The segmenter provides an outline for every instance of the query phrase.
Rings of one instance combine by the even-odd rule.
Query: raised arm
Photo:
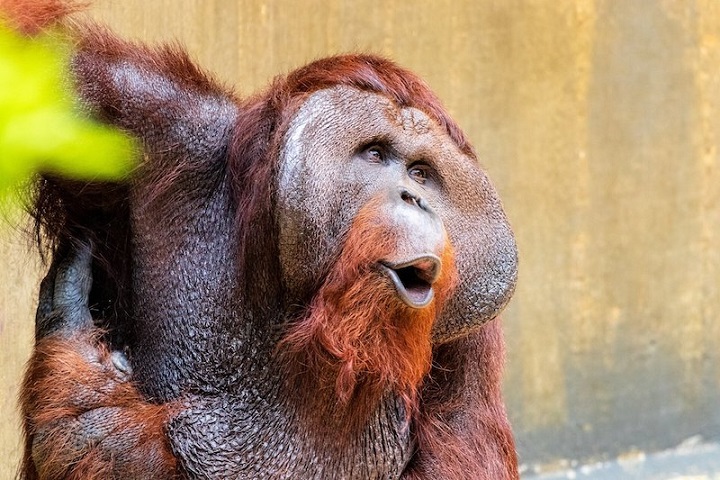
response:
[[[140,139],[147,154],[179,164],[189,160],[199,167],[198,163],[209,162],[225,149],[229,132],[237,117],[237,107],[233,95],[195,65],[184,50],[177,46],[166,46],[155,48],[135,44],[119,39],[103,27],[86,23],[74,25],[71,30],[77,39],[77,51],[72,62],[73,82],[84,106],[104,121],[120,127]]]

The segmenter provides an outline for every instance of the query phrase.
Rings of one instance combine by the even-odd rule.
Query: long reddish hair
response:
[[[292,382],[305,403],[308,392],[313,396],[324,389],[323,401],[339,402],[341,414],[344,407],[351,410],[350,423],[360,425],[383,395],[391,392],[402,399],[408,419],[417,411],[419,386],[430,369],[432,355],[431,330],[436,318],[455,286],[457,274],[454,264],[453,252],[448,240],[442,256],[442,274],[433,286],[434,296],[430,304],[419,309],[409,307],[400,300],[391,281],[375,268],[379,260],[389,258],[397,249],[397,236],[385,218],[378,216],[380,199],[375,198],[366,204],[353,221],[339,257],[299,320],[292,324],[278,347]]]
[[[350,234],[335,270],[331,271],[305,313],[288,332],[283,344],[291,355],[305,356],[298,364],[332,376],[331,393],[349,403],[358,398],[372,399],[387,385],[400,393],[410,410],[415,409],[414,434],[417,450],[405,473],[408,478],[424,478],[434,473],[439,478],[464,478],[477,472],[482,479],[518,478],[512,437],[500,397],[502,340],[499,322],[495,320],[469,337],[435,347],[432,373],[427,375],[430,359],[430,328],[436,312],[415,313],[418,324],[402,324],[407,314],[391,297],[390,285],[375,281],[344,289],[354,279],[368,279],[373,275],[352,259],[388,247],[376,237],[371,252]],[[238,244],[238,266],[241,274],[258,274],[245,261],[260,253],[265,261],[265,273],[273,273],[277,257],[273,216],[275,175],[278,168],[278,153],[290,120],[307,96],[321,89],[344,86],[382,95],[401,107],[413,107],[423,111],[442,127],[462,152],[475,159],[475,153],[463,133],[422,80],[388,60],[371,55],[343,55],[319,60],[274,81],[264,93],[242,100],[195,65],[182,49],[173,47],[150,48],[123,41],[100,27],[86,22],[71,30],[81,53],[131,62],[188,90],[234,100],[240,113],[224,155],[224,172],[233,189]],[[96,245],[92,304],[100,304],[101,317],[117,316],[113,332],[131,325],[130,305],[124,302],[131,287],[128,271],[131,251],[128,197],[132,182],[120,184],[78,183],[45,176],[39,182],[34,208],[39,232],[43,232],[54,252],[76,239],[89,239]],[[55,383],[48,366],[65,379],[77,373],[100,381],[103,373],[68,367],[84,361],[71,353],[87,346],[80,338],[78,345],[62,343],[37,350],[38,363],[33,365],[28,378],[48,381],[26,384],[25,414],[49,415],[42,420],[52,421],[64,404],[53,404],[45,393],[59,393],[61,399],[72,393],[42,389]],[[14,26],[31,35],[83,6],[71,0],[0,0],[0,7]],[[104,121],[118,124],[116,98],[107,99],[97,113]],[[178,170],[162,178],[155,178],[153,197],[161,196],[177,178]],[[116,395],[130,406],[142,403],[141,395],[121,386]],[[357,310],[369,299],[377,300],[383,315],[357,315]],[[146,418],[156,418],[156,406],[143,404],[137,425],[147,425]],[[186,162],[177,162],[184,174],[196,167]],[[371,225],[372,215],[356,220],[363,225]],[[78,79],[95,85],[98,79]],[[423,395],[420,408],[416,408],[418,395]],[[162,428],[161,422],[155,421],[156,432]],[[451,264],[446,251],[444,265]],[[401,322],[395,332],[393,321]],[[78,414],[72,409],[62,415]],[[367,343],[371,350],[359,348]],[[451,424],[463,432],[452,431]]]

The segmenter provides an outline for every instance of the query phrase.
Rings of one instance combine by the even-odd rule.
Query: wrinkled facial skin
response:
[[[276,215],[280,230],[279,237],[282,275],[291,302],[307,298],[338,255],[338,249],[355,215],[370,199],[385,192],[388,196],[387,213],[398,226],[399,250],[395,262],[425,252],[434,253],[437,248],[436,232],[446,230],[455,253],[459,284],[433,329],[434,342],[442,343],[456,338],[496,316],[507,303],[514,289],[517,273],[517,254],[514,239],[496,192],[475,160],[462,153],[445,132],[423,112],[413,108],[400,108],[383,96],[341,86],[319,91],[308,97],[290,122],[280,159]],[[402,208],[402,191],[422,200],[432,215],[415,215],[417,209]]]

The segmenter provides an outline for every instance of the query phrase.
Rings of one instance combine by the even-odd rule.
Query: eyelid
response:
[[[422,161],[415,161],[411,163],[410,163],[407,168],[408,172],[414,169],[418,169],[424,171],[427,175],[427,173],[431,173],[435,170],[434,169],[428,162]]]
[[[358,149],[358,154],[364,157],[367,162],[374,163],[379,163],[381,164],[387,162],[392,155],[390,148],[380,140],[375,139],[375,140],[365,143]],[[371,158],[370,152],[374,150],[379,153],[376,159]]]
[[[382,146],[378,145],[371,145],[365,150],[368,151],[376,151],[380,153],[381,155],[385,155],[385,150]]]
[[[368,161],[375,163],[381,163],[385,162],[386,158],[386,154],[383,148],[377,145],[370,145],[365,151],[368,155]]]
[[[417,182],[423,185],[429,184],[439,188],[443,189],[443,182],[441,176],[430,161],[422,160],[415,160],[407,168],[408,176],[412,170],[417,168],[424,173],[424,177],[422,177],[423,182]]]
[[[425,184],[429,177],[428,170],[424,165],[411,165],[408,169],[408,175],[419,184]]]

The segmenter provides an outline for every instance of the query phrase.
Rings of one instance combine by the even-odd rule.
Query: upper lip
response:
[[[386,273],[392,281],[401,299],[409,306],[415,308],[421,308],[426,306],[433,300],[434,292],[432,286],[439,277],[441,269],[441,261],[435,254],[424,254],[410,260],[397,262],[384,261],[380,262],[381,269]]]

